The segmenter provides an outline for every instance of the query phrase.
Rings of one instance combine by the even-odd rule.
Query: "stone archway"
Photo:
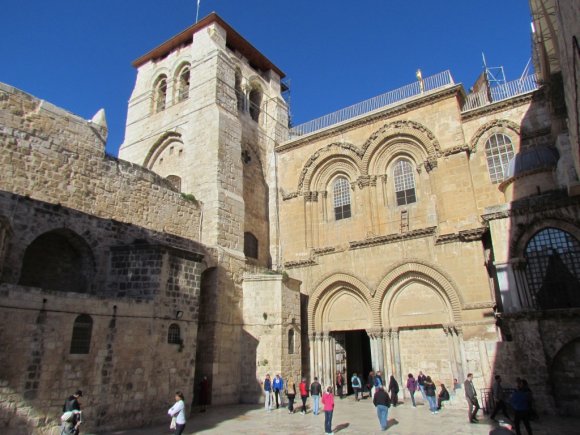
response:
[[[371,354],[369,337],[367,333],[372,327],[371,293],[363,283],[352,276],[342,274],[338,274],[324,280],[310,296],[309,311],[310,338],[310,368],[311,376],[317,376],[323,385],[333,385],[338,371],[351,373],[355,371],[361,372],[371,366]]]

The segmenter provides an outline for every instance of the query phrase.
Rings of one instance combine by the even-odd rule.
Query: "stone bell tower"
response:
[[[274,145],[286,139],[288,131],[288,107],[282,96],[282,72],[214,12],[133,62],[137,70],[136,84],[129,102],[125,140],[120,149],[119,157],[143,166],[167,179],[190,200],[200,202],[203,213],[200,229],[201,241],[213,254],[201,279],[200,313],[196,362],[196,385],[202,376],[208,376],[212,387],[212,403],[226,403],[235,401],[241,384],[232,386],[231,379],[242,379],[242,385],[257,381],[253,369],[248,370],[248,343],[257,347],[256,340],[243,340],[248,336],[243,327],[245,306],[255,306],[245,296],[244,274],[277,267],[279,260]]]

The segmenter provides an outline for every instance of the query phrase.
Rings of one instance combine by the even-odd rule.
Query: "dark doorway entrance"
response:
[[[336,343],[336,371],[342,371],[344,377],[347,381],[348,387],[348,394],[354,393],[353,392],[350,380],[354,372],[357,373],[364,387],[367,375],[372,369],[372,363],[369,337],[365,330],[356,330],[352,331],[341,331],[333,333]]]

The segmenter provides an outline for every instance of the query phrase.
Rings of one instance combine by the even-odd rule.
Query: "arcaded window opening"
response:
[[[335,220],[340,220],[352,217],[351,216],[351,207],[350,188],[350,184],[348,180],[344,177],[338,177],[333,184],[333,200],[335,215]]]
[[[394,184],[397,206],[401,206],[417,202],[416,201],[416,197],[414,173],[414,169],[412,164],[408,160],[400,159],[395,163],[393,172],[394,178]]]
[[[249,98],[249,103],[250,105],[249,110],[251,118],[258,123],[259,119],[261,110],[262,94],[260,90],[255,88],[250,91]]]
[[[158,78],[155,85],[154,90],[154,112],[157,113],[162,111],[166,109],[167,91],[167,77],[163,75]]]
[[[91,249],[84,239],[69,229],[58,229],[43,234],[38,237],[26,248],[19,280],[20,285],[67,292],[78,292],[83,293],[88,291],[90,281],[94,273],[95,263]]]
[[[251,258],[258,259],[259,248],[258,245],[258,239],[250,232],[244,232],[244,252],[245,256]]]
[[[244,94],[242,88],[242,76],[240,71],[236,69],[235,76],[235,89],[237,104],[237,108],[240,112],[244,110]]]
[[[178,75],[178,85],[177,102],[181,102],[189,98],[190,80],[190,69],[189,65],[183,66]]]
[[[526,274],[527,282],[536,306],[542,309],[580,307],[580,244],[574,236],[567,232],[560,229],[550,227],[540,231],[529,241],[525,251],[526,265]]]
[[[88,354],[90,350],[93,322],[92,318],[86,314],[80,314],[75,320],[73,327],[70,350],[70,354]]]
[[[501,183],[505,178],[509,162],[513,158],[514,154],[513,144],[507,135],[500,133],[494,133],[486,142],[485,147],[486,157],[490,178],[493,184]]]
[[[290,329],[288,332],[288,354],[294,354],[295,352],[295,333],[293,329]]]
[[[178,324],[174,323],[169,326],[168,331],[168,336],[167,340],[169,344],[181,344],[182,340],[181,339],[181,334],[180,327]]]
[[[181,179],[179,176],[175,175],[170,175],[165,178],[171,183],[171,185],[179,192],[181,192]]]

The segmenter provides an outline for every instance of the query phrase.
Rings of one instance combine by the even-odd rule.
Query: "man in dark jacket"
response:
[[[477,423],[478,421],[476,415],[479,409],[480,409],[475,388],[473,384],[473,374],[469,373],[464,383],[465,396],[469,407],[468,414],[469,421],[472,423]]]
[[[312,398],[313,402],[313,412],[314,416],[319,414],[319,409],[320,397],[322,393],[322,387],[320,383],[319,382],[317,377],[314,377],[314,381],[311,383],[310,388],[310,394]]]
[[[78,389],[75,393],[67,398],[63,406],[63,413],[70,413],[70,417],[63,422],[63,430],[68,429],[71,434],[78,435],[80,430],[81,418],[81,406],[79,400],[80,397],[82,397],[82,391]]]
[[[391,405],[390,399],[384,387],[376,387],[375,392],[373,398],[373,402],[377,410],[377,414],[382,431],[386,431],[388,424],[388,409]]]
[[[508,419],[510,419],[505,401],[505,395],[503,387],[501,384],[502,380],[500,375],[496,375],[492,390],[493,392],[494,410],[490,418],[493,420],[500,409],[504,416]]]

